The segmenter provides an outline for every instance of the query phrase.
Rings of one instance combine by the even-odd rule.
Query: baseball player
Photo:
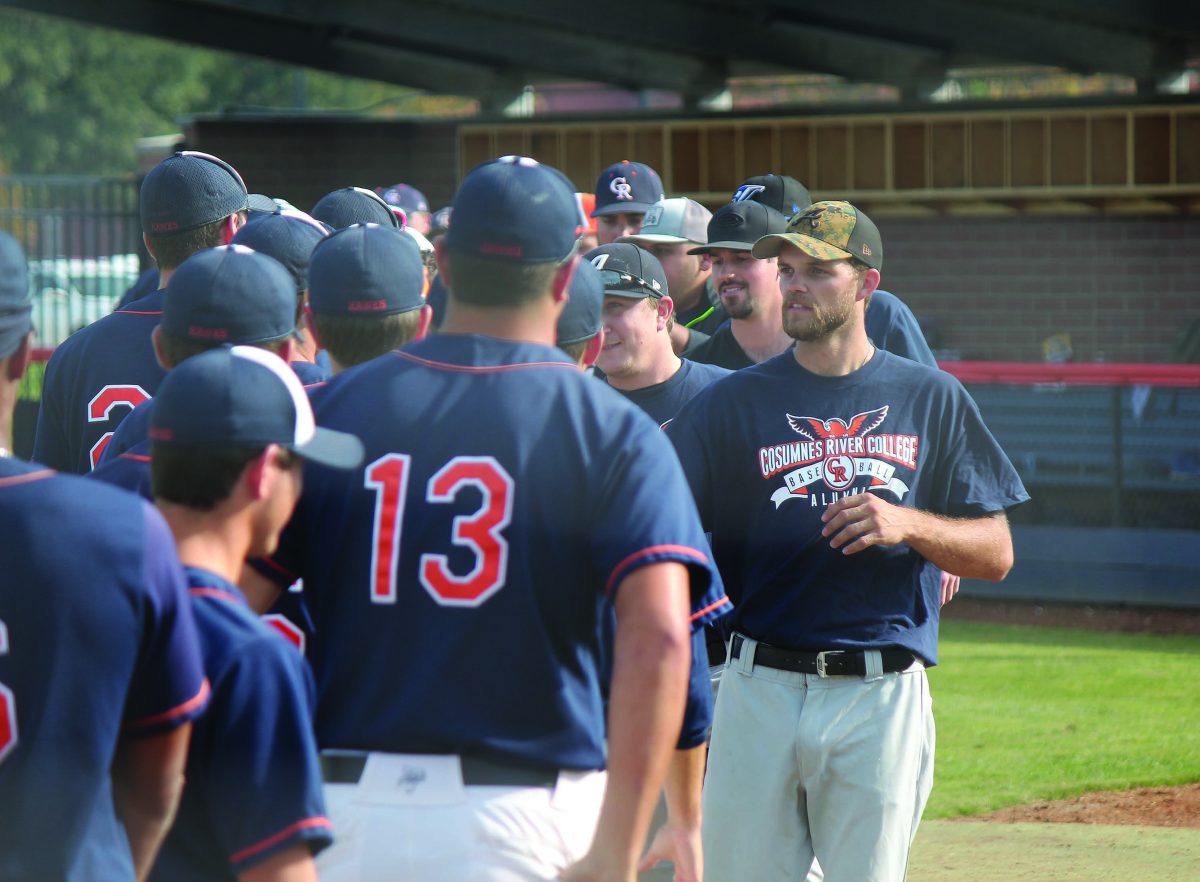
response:
[[[311,212],[312,217],[335,230],[359,223],[372,223],[403,230],[404,221],[381,196],[374,191],[364,188],[351,186],[332,191],[321,198],[314,206]]]
[[[191,721],[203,711],[210,693],[173,543],[160,515],[135,496],[11,458],[0,446],[0,651],[0,879],[144,879],[178,802]],[[19,247],[9,235],[0,232],[0,445],[7,445],[17,392],[32,346],[26,265]]]
[[[407,183],[398,183],[386,188],[376,188],[376,191],[392,209],[405,222],[401,225],[407,229],[414,229],[423,236],[431,233],[432,221],[429,202],[421,191]]]
[[[829,882],[903,880],[909,848],[932,783],[934,729],[925,669],[936,663],[940,598],[939,567],[973,578],[1001,580],[1012,565],[1012,544],[1004,511],[1028,498],[1015,471],[986,428],[972,400],[952,376],[874,348],[866,335],[863,312],[880,279],[883,246],[873,222],[848,202],[819,202],[792,218],[785,233],[764,236],[752,249],[758,259],[777,258],[785,329],[796,342],[795,349],[718,382],[689,402],[668,428],[712,537],[715,556],[735,593],[730,658],[718,697],[704,797],[704,843],[710,882],[798,877],[818,858]]]
[[[616,241],[618,237],[636,234],[641,227],[645,213],[665,196],[661,179],[654,169],[642,163],[623,160],[604,169],[598,178],[595,188],[595,206],[589,215],[597,221],[596,235],[599,244],[609,244]]]
[[[165,374],[155,358],[150,336],[162,312],[163,293],[161,289],[79,330],[57,347],[47,365],[32,458],[59,471],[84,473],[96,466],[114,431],[130,410],[153,395]],[[160,268],[160,285],[166,287],[173,272],[189,256],[202,249],[228,243],[244,220],[247,194],[244,182],[233,168],[215,156],[189,151],[174,154],[153,168],[143,182],[140,194],[140,212],[145,244]]]
[[[259,348],[238,346],[199,353],[171,371],[156,398],[150,425],[154,500],[175,536],[204,650],[205,671],[213,689],[210,707],[196,725],[186,764],[187,785],[176,820],[149,878],[166,882],[219,879],[288,882],[317,879],[312,856],[331,842],[330,823],[324,811],[316,746],[311,727],[314,688],[310,672],[298,653],[252,613],[235,583],[247,556],[271,553],[300,493],[300,460],[348,470],[361,463],[362,449],[355,437],[314,427],[311,407],[297,377],[279,357]]]
[[[706,244],[689,249],[689,254],[710,254],[713,281],[730,321],[714,332],[711,338],[688,352],[688,359],[736,370],[764,361],[789,349],[793,342],[783,330],[776,266],[773,260],[755,260],[749,251],[758,238],[785,230],[787,220],[775,210],[759,202],[749,200],[727,204],[717,211],[708,225]]]
[[[479,166],[466,177],[454,201],[454,223],[438,246],[439,266],[451,292],[445,331],[336,377],[313,395],[318,423],[361,434],[367,466],[348,480],[306,469],[304,495],[268,572],[282,574],[273,585],[257,570],[245,582],[260,606],[283,584],[301,575],[317,629],[309,652],[318,686],[317,736],[326,758],[326,794],[336,826],[359,831],[318,861],[324,879],[630,879],[683,717],[690,650],[689,615],[699,623],[728,608],[681,476],[662,435],[644,414],[584,375],[553,347],[556,324],[577,259],[573,254],[581,222],[570,184],[560,172],[525,157],[508,157]],[[597,658],[598,623],[606,603],[614,604],[618,620],[609,722],[604,725]]]
[[[155,353],[163,370],[170,370],[195,354],[227,344],[250,344],[271,350],[290,361],[295,348],[295,300],[293,279],[277,260],[237,244],[204,250],[190,257],[173,273],[168,285],[160,322],[152,334]],[[149,426],[155,403],[151,399],[136,407],[116,431],[104,461],[90,476],[149,496]]]
[[[334,233],[314,250],[310,267],[310,320],[317,338],[329,354],[334,375],[425,336],[432,316],[432,308],[423,300],[424,268],[420,250],[412,238],[391,228],[374,225],[354,225]]]
[[[629,242],[645,249],[655,256],[662,265],[675,307],[671,336],[675,353],[683,355],[702,343],[729,318],[724,308],[710,300],[711,258],[708,252],[690,253],[689,248],[707,244],[707,227],[713,215],[708,209],[693,200],[682,197],[662,200],[648,210],[638,233],[618,238],[617,242]]]
[[[308,268],[313,250],[332,230],[300,210],[286,209],[270,214],[251,215],[251,219],[234,236],[232,244],[242,245],[276,259],[289,271],[295,282],[295,351],[289,363],[303,384],[308,385],[328,379],[330,372],[328,357],[322,353],[312,335],[306,327],[304,307],[308,299]],[[233,343],[244,341],[226,341]]]
[[[652,254],[631,243],[616,243],[601,246],[583,256],[599,269],[604,288],[604,316],[605,340],[597,364],[607,383],[643,410],[660,426],[666,424],[687,401],[706,386],[731,372],[718,366],[681,359],[673,350],[670,331],[673,320],[673,302],[664,268]]]

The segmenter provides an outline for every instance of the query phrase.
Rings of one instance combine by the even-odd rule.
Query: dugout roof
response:
[[[227,0],[0,0],[3,4],[145,34],[261,56],[440,93],[479,97],[485,110],[500,110],[528,85],[569,80],[600,82],[634,90],[657,89],[681,93],[688,105],[720,92],[729,77],[800,72],[834,74],[850,81],[893,85],[910,101],[922,101],[944,80],[947,69],[983,65],[1038,64],[1080,73],[1123,74],[1137,81],[1139,93],[1151,93],[1166,78],[1179,73],[1187,59],[1200,56],[1200,3],[1159,0],[859,0],[850,3],[803,0],[611,0],[589,3],[545,0]]]

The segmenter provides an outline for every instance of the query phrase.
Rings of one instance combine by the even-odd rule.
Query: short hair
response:
[[[225,342],[213,340],[195,340],[174,335],[164,330],[160,330],[160,345],[163,355],[172,367],[177,366],[190,357],[212,349],[220,348]],[[259,343],[249,342],[243,344],[266,350],[279,356],[288,338]]]
[[[553,261],[539,262],[512,262],[485,258],[449,249],[451,273],[450,295],[454,299],[473,306],[488,307],[518,307],[533,301],[547,293],[554,277],[563,263]],[[566,260],[574,256],[573,252]]]
[[[569,343],[561,343],[557,344],[559,349],[566,353],[574,363],[578,364],[588,346],[595,339],[596,333],[586,338]]]
[[[173,270],[183,263],[191,255],[203,250],[223,245],[223,230],[227,217],[185,231],[161,235],[147,234],[148,246],[160,270]]]
[[[246,466],[262,453],[265,447],[194,445],[176,445],[151,442],[151,482],[153,497],[198,511],[211,511],[231,494]]]
[[[413,341],[419,328],[422,314],[421,308],[404,312],[381,316],[312,314],[312,322],[320,343],[343,368],[363,363]]]

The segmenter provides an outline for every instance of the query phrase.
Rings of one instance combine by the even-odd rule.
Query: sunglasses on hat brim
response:
[[[606,292],[638,292],[645,296],[662,297],[664,292],[650,282],[626,272],[609,269],[602,269],[598,271]]]

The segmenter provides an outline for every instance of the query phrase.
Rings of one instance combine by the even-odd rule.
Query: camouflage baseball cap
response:
[[[846,201],[823,201],[811,205],[789,221],[786,232],[768,235],[756,240],[752,250],[753,256],[760,259],[778,256],[784,245],[793,245],[817,260],[833,260],[854,258],[879,271],[882,267],[882,247],[880,235],[876,226],[866,215]]]

